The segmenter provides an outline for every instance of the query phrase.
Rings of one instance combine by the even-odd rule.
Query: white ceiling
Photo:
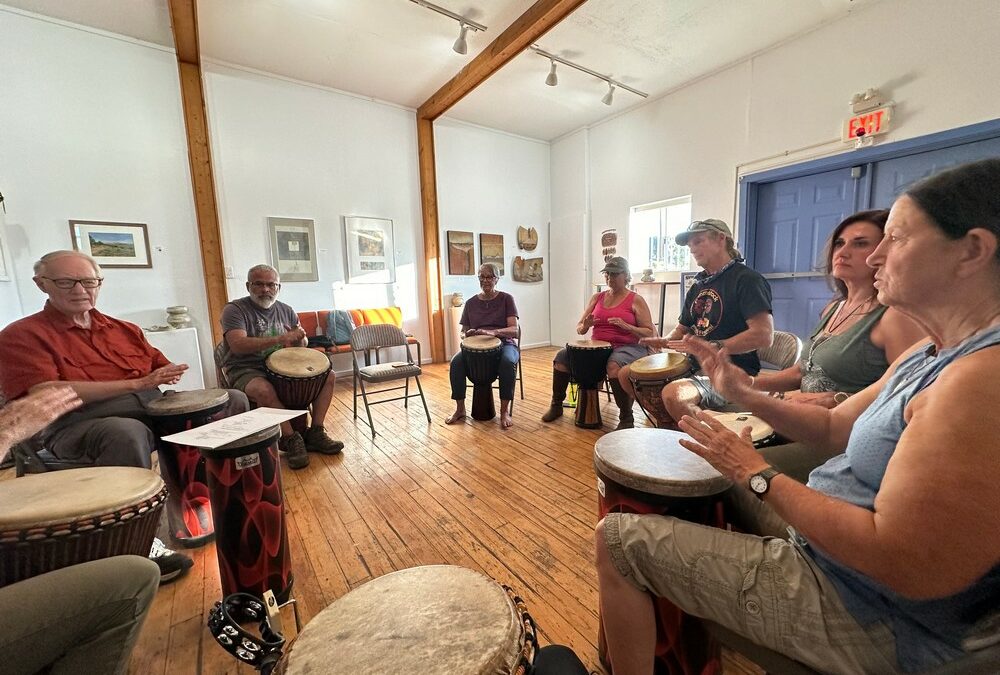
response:
[[[435,3],[487,26],[487,32],[468,34],[469,53],[463,57],[450,49],[458,33],[458,22],[405,0],[200,0],[198,4],[202,57],[272,73],[414,108],[418,107],[529,8],[534,0],[439,0]],[[546,50],[656,96],[880,0],[590,0],[537,43]],[[524,52],[447,113],[449,117],[529,137],[550,140],[641,103],[635,95],[618,89],[610,107],[600,103],[607,85],[593,77],[559,65],[559,86],[544,86],[549,61],[531,52]],[[167,0],[0,0],[7,5],[164,45],[172,45]]]

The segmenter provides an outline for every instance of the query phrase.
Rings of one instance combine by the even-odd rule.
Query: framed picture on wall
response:
[[[314,227],[314,221],[310,219],[267,217],[271,255],[271,264],[278,272],[282,282],[297,282],[318,281],[318,271]]]
[[[699,272],[695,271],[686,271],[679,274],[680,296],[680,312],[684,313],[684,303],[687,295],[691,288],[693,287],[695,279]]]
[[[347,270],[347,283],[370,283],[387,284],[395,282],[395,269],[393,235],[393,222],[389,219],[354,216],[344,216],[346,240]]]
[[[152,264],[146,224],[94,221],[69,220],[69,224],[73,248],[93,257],[102,268],[151,268]]]
[[[448,251],[448,275],[472,275],[476,274],[474,252],[474,238],[472,232],[456,231],[447,231]]]
[[[503,235],[497,234],[480,234],[480,265],[490,263],[497,265],[501,277],[504,273],[504,239]]]

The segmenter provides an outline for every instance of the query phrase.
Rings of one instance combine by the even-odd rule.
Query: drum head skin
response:
[[[682,447],[677,441],[682,438],[691,439],[687,434],[665,429],[636,428],[617,431],[605,435],[595,443],[594,466],[598,475],[625,487],[644,493],[672,497],[702,497],[717,494],[729,488],[732,483],[698,455]]]
[[[132,467],[92,467],[55,471],[39,474],[29,474],[14,480],[4,481],[0,487],[0,530],[9,531],[27,527],[32,528],[114,513],[156,496],[165,486],[159,475],[148,469]]]
[[[329,357],[324,353],[314,349],[301,347],[287,347],[278,350],[269,355],[266,361],[267,368],[274,373],[291,378],[307,378],[324,373],[332,368]]]
[[[760,418],[748,413],[730,413],[712,412],[708,412],[716,417],[729,429],[739,435],[744,427],[751,426],[751,437],[753,442],[756,443],[766,439],[773,435],[774,431],[773,427]]]
[[[685,374],[691,367],[690,359],[685,354],[678,352],[661,352],[637,359],[629,365],[631,376],[637,380],[670,380]]]
[[[229,395],[225,389],[208,389],[206,390],[184,391],[168,391],[161,397],[147,403],[146,408],[150,416],[157,417],[173,416],[194,413],[220,406],[228,403]]]
[[[442,674],[467,675],[513,673],[525,635],[515,609],[501,586],[478,572],[455,566],[436,565],[411,568],[386,575],[368,582],[335,601],[312,620],[290,646],[277,671],[289,675],[313,673],[356,675],[360,673]]]
[[[567,348],[582,349],[600,349],[613,348],[613,345],[609,342],[598,340],[582,339],[573,341],[567,343]]]
[[[489,351],[501,347],[501,341],[498,337],[483,335],[477,335],[463,339],[461,343],[462,348],[473,351]]]

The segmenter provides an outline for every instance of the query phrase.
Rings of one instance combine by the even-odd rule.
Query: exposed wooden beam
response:
[[[423,224],[423,235],[428,313],[428,325],[430,345],[430,352],[433,362],[440,362],[446,360],[444,336],[444,321],[441,290],[441,267],[436,186],[434,135],[433,123],[430,119],[417,119],[418,158]]]
[[[209,314],[208,319],[214,343],[221,341],[222,335],[219,318],[228,299],[225,277],[220,228],[210,146],[199,51],[196,0],[169,0],[175,46],[178,60],[179,76],[191,174]]]
[[[442,307],[440,239],[437,203],[433,121],[490,77],[494,73],[583,4],[587,0],[538,0],[485,49],[417,109],[418,156],[423,222],[430,352],[435,363],[445,359],[444,326]]]
[[[417,114],[419,118],[434,120],[485,81],[494,73],[583,4],[587,0],[539,0],[517,19],[484,50],[419,107]]]

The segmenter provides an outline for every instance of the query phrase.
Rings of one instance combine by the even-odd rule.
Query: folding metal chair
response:
[[[399,400],[404,400],[404,408],[408,408],[408,399],[419,396],[423,405],[428,424],[431,420],[419,378],[422,373],[420,366],[413,362],[406,336],[400,328],[390,324],[371,324],[357,327],[351,335],[351,344],[353,363],[353,409],[354,419],[358,419],[358,409],[357,402],[359,397],[363,399],[368,423],[374,439],[376,433],[370,409],[372,405]],[[404,347],[406,355],[406,362],[391,362],[362,365],[358,358],[359,353],[368,353],[372,350],[378,351],[390,347]],[[405,380],[403,385],[382,388],[369,392],[366,385],[398,381]],[[369,396],[400,390],[404,390],[404,395],[378,400],[369,400]],[[418,394],[411,394],[409,390],[409,381],[411,377],[416,381]]]

